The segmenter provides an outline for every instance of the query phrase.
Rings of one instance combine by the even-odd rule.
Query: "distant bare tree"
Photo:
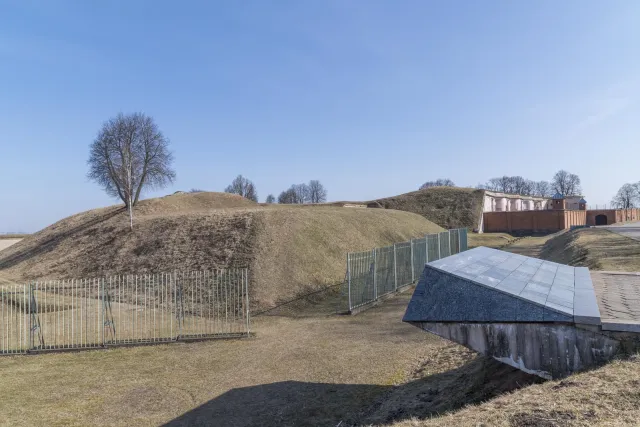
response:
[[[269,194],[266,199],[265,202],[269,204],[271,204],[275,203],[276,200],[273,194]]]
[[[109,196],[116,197],[123,201],[129,213],[131,230],[133,227],[133,209],[145,189],[156,188],[161,188],[174,181],[176,176],[175,172],[172,168],[173,155],[169,150],[169,141],[162,133],[152,118],[141,113],[136,113],[125,115],[121,113],[104,123],[96,138],[90,146],[89,167],[88,178],[101,185]]]
[[[205,190],[198,189],[196,188],[191,188],[193,189],[189,190],[189,193],[196,193],[205,192]]]
[[[278,199],[278,203],[285,204],[302,204],[310,202],[310,192],[308,184],[294,184],[288,189],[284,191],[279,195]]]
[[[308,185],[303,183],[304,184],[294,184],[291,188],[295,191],[296,197],[296,203],[302,204],[307,203],[309,202],[310,198],[310,192],[309,187]]]
[[[289,189],[282,192],[280,194],[278,198],[278,203],[283,204],[295,204],[299,203],[297,195],[294,189],[293,188],[289,188]]]
[[[232,182],[229,186],[226,187],[224,191],[228,193],[235,194],[239,195],[257,203],[258,199],[257,191],[253,182],[239,174]]]
[[[554,176],[552,182],[552,186],[554,191],[561,194],[565,196],[573,196],[578,195],[582,192],[580,178],[576,175],[568,172],[564,170],[559,170]]]
[[[636,207],[640,198],[640,194],[638,192],[638,187],[635,185],[627,183],[622,186],[618,191],[616,195],[612,200],[612,205],[618,208],[624,209]]]
[[[308,194],[310,203],[322,203],[326,202],[327,198],[327,191],[324,187],[319,180],[311,180],[308,185]]]
[[[539,182],[535,182],[534,189],[534,195],[540,197],[551,197],[552,195],[552,191],[550,183],[546,181],[537,181]]]
[[[436,187],[455,187],[455,183],[451,180],[447,178],[448,179],[438,179],[434,181],[430,181],[426,182],[419,187],[419,191],[427,188]]]

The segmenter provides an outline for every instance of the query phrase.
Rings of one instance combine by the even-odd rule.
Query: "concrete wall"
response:
[[[570,228],[575,225],[586,225],[586,211],[553,210],[537,211],[492,212],[485,212],[483,215],[483,232],[511,232],[515,231],[532,232],[557,231]]]
[[[608,225],[620,222],[632,221],[636,221],[640,220],[640,209],[636,208],[630,209],[610,209],[588,210],[587,213],[587,225],[596,225],[596,216],[602,215],[606,216]]]
[[[427,331],[449,340],[456,342],[468,348],[529,373],[548,379],[561,378],[576,372],[602,364],[614,358],[620,348],[620,342],[604,334],[568,325],[531,323],[444,323],[416,322],[416,325]]]

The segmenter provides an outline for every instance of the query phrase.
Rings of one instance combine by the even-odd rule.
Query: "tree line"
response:
[[[522,195],[527,196],[550,197],[557,192],[565,196],[573,196],[578,195],[582,192],[580,178],[576,175],[561,169],[553,177],[551,182],[543,180],[537,181],[526,179],[520,176],[504,176],[489,179],[486,183],[477,185],[476,188],[505,193]],[[433,187],[455,187],[455,183],[450,179],[441,179],[433,181],[427,181],[418,188],[421,190]]]
[[[327,190],[319,180],[310,180],[309,183],[295,184],[280,193],[277,199],[277,203],[286,204],[323,203],[327,201]],[[256,187],[252,181],[239,174],[229,186],[225,188],[225,192],[239,195],[246,198],[258,202],[258,197]],[[273,194],[269,194],[264,201],[267,203],[275,203],[276,199]]]

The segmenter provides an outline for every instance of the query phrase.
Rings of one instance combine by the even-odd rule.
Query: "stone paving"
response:
[[[591,276],[595,290],[601,317],[603,329],[610,330],[636,332],[640,332],[640,273],[608,272],[600,272],[592,271]]]

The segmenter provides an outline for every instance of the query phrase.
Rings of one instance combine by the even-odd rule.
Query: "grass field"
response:
[[[517,238],[507,233],[480,233],[482,234],[468,232],[468,244],[469,248],[483,246],[495,248],[499,248],[507,245],[512,242]]]

